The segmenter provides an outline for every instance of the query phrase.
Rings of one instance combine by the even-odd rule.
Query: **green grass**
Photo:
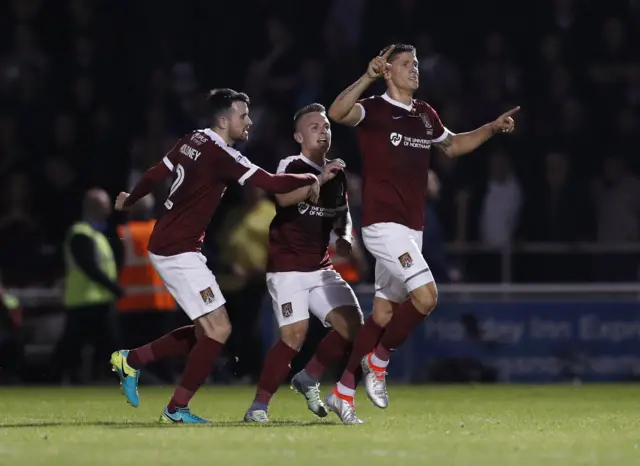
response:
[[[279,465],[290,464],[339,466],[412,465],[519,465],[640,465],[640,420],[638,409],[640,387],[632,385],[596,385],[591,386],[462,386],[390,387],[390,407],[385,411],[374,408],[360,392],[358,413],[367,423],[360,426],[342,426],[334,415],[321,421],[307,411],[303,399],[284,388],[274,398],[270,414],[272,422],[269,426],[246,425],[239,422],[253,395],[253,389],[244,387],[210,387],[199,393],[192,404],[193,411],[215,421],[214,426],[162,426],[156,421],[171,392],[169,388],[141,388],[141,406],[137,410],[127,405],[117,388],[0,389],[0,464],[69,466],[128,465]]]

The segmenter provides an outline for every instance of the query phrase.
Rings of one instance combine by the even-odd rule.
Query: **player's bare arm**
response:
[[[342,160],[337,159],[329,162],[325,165],[323,171],[318,178],[318,182],[310,186],[299,188],[291,192],[282,194],[276,194],[276,200],[278,204],[283,207],[294,205],[300,202],[309,201],[313,203],[317,203],[320,190],[320,187],[335,177],[338,172],[344,169],[345,165]]]
[[[337,237],[335,242],[337,254],[343,257],[347,257],[351,255],[352,251],[353,241],[352,232],[353,228],[353,224],[349,208],[348,201],[346,202],[344,211],[335,219],[334,226],[334,233]],[[345,194],[345,199],[348,199],[346,193]]]
[[[115,205],[115,210],[120,211],[126,210],[130,207],[137,201],[150,193],[162,182],[171,175],[171,171],[164,162],[160,162],[143,174],[130,193],[121,192],[117,197]]]
[[[514,131],[515,127],[515,121],[511,116],[519,111],[521,107],[516,107],[501,115],[494,121],[484,125],[470,132],[456,134],[450,133],[441,141],[435,145],[449,157],[458,157],[469,153],[475,150],[493,136],[499,133],[510,133]]]
[[[376,57],[370,61],[366,73],[360,77],[357,81],[348,87],[337,97],[328,110],[329,117],[335,122],[349,126],[356,126],[363,118],[361,105],[356,105],[356,103],[366,89],[377,79],[384,76],[385,72],[392,66],[387,61],[389,56],[395,47],[393,45],[382,55]]]
[[[318,178],[312,174],[272,174],[260,168],[247,180],[247,183],[263,189],[263,190],[277,194],[290,192],[302,187],[308,187],[318,182]]]

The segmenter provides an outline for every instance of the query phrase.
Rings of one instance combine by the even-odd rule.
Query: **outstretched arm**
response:
[[[272,174],[258,167],[257,169],[245,182],[270,192],[278,194],[281,193],[287,193],[303,187],[310,186],[318,181],[317,177],[312,174]]]
[[[515,128],[515,122],[511,116],[519,111],[520,107],[516,107],[500,116],[493,122],[484,125],[470,132],[455,134],[449,132],[445,138],[435,145],[449,157],[456,157],[470,153],[479,147],[494,135],[501,132],[512,132]]]

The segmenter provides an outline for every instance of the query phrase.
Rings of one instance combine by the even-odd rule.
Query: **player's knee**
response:
[[[290,347],[298,351],[303,344],[306,337],[308,328],[308,320],[298,322],[284,326],[280,329],[281,331],[281,337],[282,341]]]
[[[225,309],[222,307],[200,318],[196,322],[196,329],[200,329],[205,336],[224,344],[228,339],[232,331],[232,327]]]
[[[208,326],[204,328],[204,333],[207,337],[215,340],[222,343],[226,342],[231,334],[232,330],[232,326],[230,322],[222,322],[214,326]]]
[[[374,303],[373,310],[371,318],[377,325],[381,327],[385,327],[391,319],[394,311],[397,306],[397,304],[385,299],[379,298],[375,298]]]
[[[435,308],[437,304],[437,289],[434,282],[422,286],[414,290],[410,294],[410,298],[415,308],[424,315],[429,315]]]
[[[327,316],[327,320],[334,330],[340,334],[344,338],[349,341],[354,341],[357,334],[363,323],[363,316],[362,312],[358,307],[352,306],[344,306],[332,310]]]

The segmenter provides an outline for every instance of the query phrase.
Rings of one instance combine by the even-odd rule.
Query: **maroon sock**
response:
[[[354,342],[351,354],[344,372],[339,382],[346,387],[352,389],[356,389],[355,375],[359,368],[361,359],[372,350],[378,342],[385,329],[384,327],[380,327],[370,316],[365,322],[363,326],[358,333]]]
[[[345,355],[349,342],[334,330],[331,330],[319,344],[314,355],[305,368],[307,374],[314,379],[320,380],[326,369],[339,360]]]
[[[297,353],[297,351],[289,346],[281,340],[278,340],[276,344],[271,348],[266,357],[263,366],[254,400],[254,402],[268,404],[271,398],[285,379],[290,371],[290,363]]]
[[[135,369],[139,369],[149,363],[155,362],[173,356],[186,355],[196,342],[195,329],[194,324],[176,329],[169,333],[143,346],[130,351],[127,358],[127,363]]]
[[[375,356],[383,361],[388,361],[390,357],[390,353],[402,344],[409,336],[415,328],[423,322],[426,316],[418,311],[414,306],[411,300],[407,300],[398,307],[386,328],[384,334],[374,352]]]
[[[223,344],[203,335],[195,344],[189,354],[183,374],[179,385],[176,389],[169,403],[168,408],[169,412],[175,412],[176,408],[187,406],[190,400],[198,389],[204,382],[212,370],[213,364],[223,348]]]

